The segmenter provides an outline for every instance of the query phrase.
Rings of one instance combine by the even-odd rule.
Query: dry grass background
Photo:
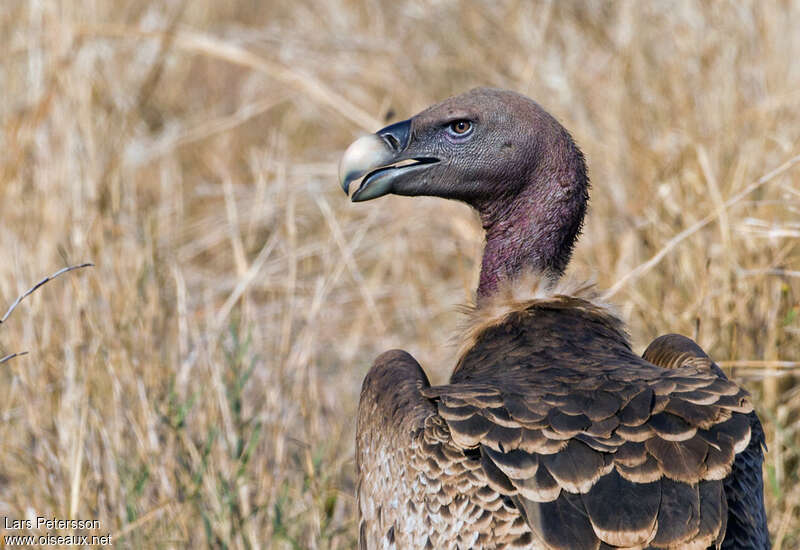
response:
[[[690,334],[754,393],[767,432],[766,493],[774,548],[800,548],[800,383],[800,166],[792,165],[800,151],[800,2],[481,2],[358,0],[277,2],[10,0],[0,5],[0,308],[45,274],[70,263],[93,260],[97,267],[64,275],[26,300],[0,329],[0,354],[31,351],[0,366],[0,515],[19,518],[37,514],[100,520],[118,547],[351,548],[355,545],[353,427],[360,382],[375,355],[390,347],[405,347],[422,361],[435,381],[445,381],[453,359],[458,304],[471,300],[483,235],[467,207],[438,200],[391,197],[356,206],[346,201],[336,182],[337,157],[354,137],[477,84],[516,89],[539,100],[568,127],[587,155],[593,184],[591,211],[570,271],[609,288],[632,272],[614,295],[639,351],[660,332]],[[710,215],[710,221],[678,242],[670,240]],[[659,253],[662,260],[644,273],[634,268]]]

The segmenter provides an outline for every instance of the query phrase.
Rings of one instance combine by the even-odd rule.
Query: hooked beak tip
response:
[[[384,140],[377,135],[371,134],[358,139],[347,148],[339,164],[339,181],[344,193],[352,197],[351,187],[354,182],[372,170],[391,161],[394,156],[393,152],[389,150]]]

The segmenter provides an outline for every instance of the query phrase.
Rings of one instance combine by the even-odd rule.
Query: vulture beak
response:
[[[394,192],[397,183],[430,164],[438,162],[436,158],[425,157],[415,158],[406,155],[411,135],[411,121],[407,120],[390,125],[374,134],[359,138],[348,147],[339,163],[339,180],[344,192],[350,196],[353,202],[367,201]],[[353,185],[360,179],[360,185]]]

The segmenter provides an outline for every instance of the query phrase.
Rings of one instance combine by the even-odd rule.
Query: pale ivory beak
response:
[[[371,134],[358,139],[347,148],[339,164],[339,181],[345,193],[352,198],[360,186],[351,184],[371,172],[391,164],[397,154],[390,150],[384,140],[376,134]],[[375,195],[388,189],[375,189]]]

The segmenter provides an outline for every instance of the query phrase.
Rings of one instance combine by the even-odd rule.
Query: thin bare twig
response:
[[[2,364],[16,357],[22,356],[28,354],[28,352],[21,352],[17,353],[12,353],[2,358],[0,358],[0,364]]]
[[[43,285],[52,280],[67,272],[87,267],[95,266],[93,263],[85,263],[80,265],[70,266],[63,268],[51,275],[42,279],[32,287],[16,299],[2,318],[0,318],[0,324],[4,323],[10,315],[23,299],[27,297]]]
[[[601,298],[608,299],[615,295],[623,286],[640,277],[656,265],[673,249],[680,243],[719,217],[722,212],[779,175],[785,172],[800,161],[800,155],[796,155],[788,160],[778,167],[764,175],[727,201],[713,213],[704,218],[678,234],[668,241],[655,255],[620,278]]]
[[[95,265],[92,263],[85,263],[79,265],[64,267],[53,274],[44,278],[38,282],[14,301],[5,314],[0,320],[0,325],[5,322],[20,303],[24,299],[46,283],[54,279],[67,272]],[[12,353],[4,357],[0,358],[0,365],[14,358],[28,354],[28,351]]]

